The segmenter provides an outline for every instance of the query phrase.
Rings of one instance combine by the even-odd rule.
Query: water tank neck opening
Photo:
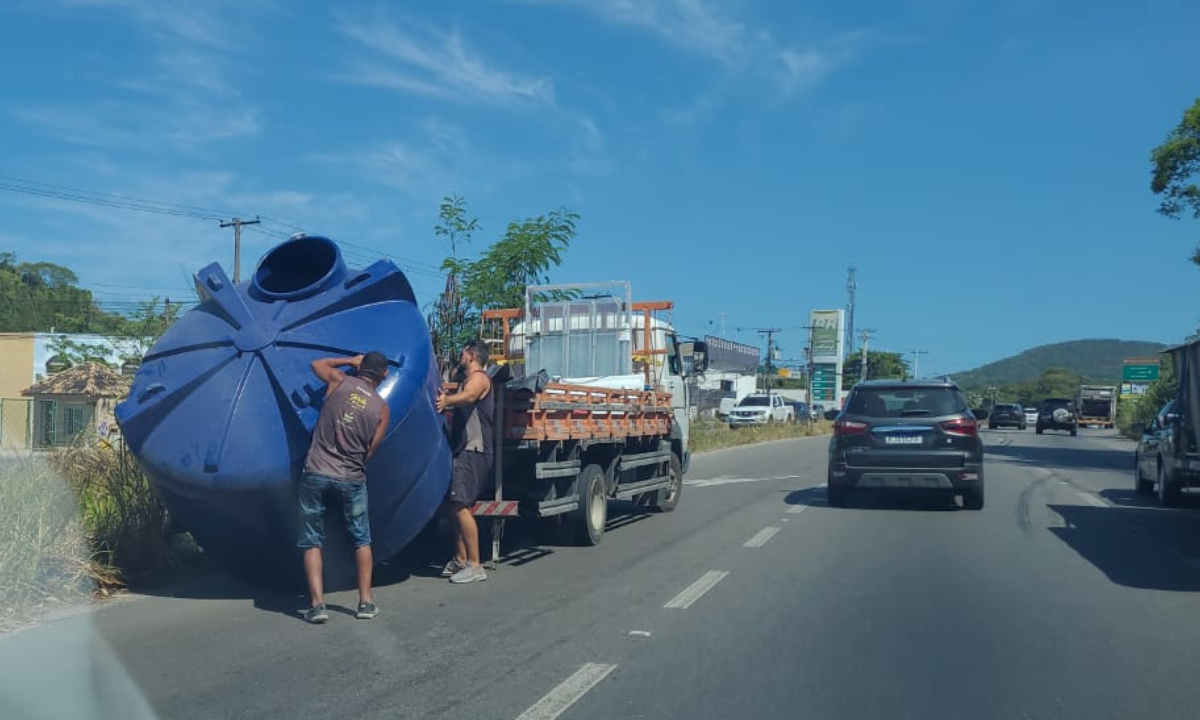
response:
[[[339,249],[330,239],[317,236],[304,236],[292,239],[279,245],[267,253],[260,262],[253,277],[253,287],[264,296],[275,299],[296,299],[319,292],[340,278],[346,271]]]

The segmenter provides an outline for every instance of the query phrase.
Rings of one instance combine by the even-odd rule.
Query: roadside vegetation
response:
[[[166,510],[150,490],[147,478],[127,451],[99,445],[91,438],[63,451],[30,455],[5,461],[0,466],[0,630],[10,627],[36,615],[95,596],[105,596],[131,582],[145,580],[198,558],[195,547],[184,535],[172,545]]]
[[[832,431],[832,422],[825,420],[820,420],[810,423],[776,423],[732,429],[724,422],[711,419],[698,419],[691,424],[689,443],[694,453],[778,440],[825,435]]]

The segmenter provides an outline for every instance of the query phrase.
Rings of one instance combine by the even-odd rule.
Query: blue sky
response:
[[[243,264],[250,265],[294,225],[347,243],[348,261],[359,266],[385,252],[406,268],[423,303],[441,288],[436,267],[447,250],[431,233],[442,195],[463,194],[483,226],[470,250],[481,251],[511,220],[566,206],[582,214],[578,235],[555,282],[629,279],[638,298],[676,300],[675,323],[685,332],[704,335],[724,323],[733,339],[759,344],[753,328],[777,325],[784,357],[800,356],[808,309],[844,306],[846,266],[859,266],[858,325],[877,329],[874,348],[923,348],[922,373],[963,370],[1047,342],[1088,337],[1175,341],[1200,326],[1200,271],[1188,262],[1200,224],[1165,220],[1148,188],[1150,152],[1200,93],[1195,47],[1200,5],[1191,0],[1152,0],[1140,4],[1046,0],[819,3],[736,0],[465,0],[461,2],[284,2],[280,0],[14,0],[0,13],[0,184],[20,179],[188,206],[184,214],[257,214],[273,219],[245,234]],[[212,219],[145,213],[0,190],[0,250],[67,265],[106,303],[189,294],[190,274],[213,259],[232,265],[232,236]]]

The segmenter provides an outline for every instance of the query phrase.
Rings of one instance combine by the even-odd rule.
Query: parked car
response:
[[[1077,436],[1077,419],[1072,400],[1065,398],[1048,398],[1043,400],[1039,406],[1036,427],[1036,433],[1041,434],[1046,430],[1052,430],[1069,432],[1073,436]]]
[[[813,418],[809,406],[804,401],[788,400],[784,401],[793,408],[793,420],[800,422],[811,422]]]
[[[715,413],[718,420],[727,420],[729,414],[736,405],[738,401],[733,397],[724,397],[719,400],[719,403]]]
[[[784,402],[782,396],[775,394],[766,394],[756,393],[744,397],[730,413],[728,418],[729,426],[733,428],[749,425],[756,425],[767,424],[771,422],[788,422],[794,418],[794,412],[791,406]]]
[[[824,419],[829,420],[836,420],[839,415],[840,415],[841,411],[839,408],[834,407],[825,410],[823,414]]]
[[[823,403],[814,403],[811,407],[811,416],[814,421],[824,416],[827,409]]]
[[[1036,407],[1025,407],[1023,410],[1026,420],[1026,424],[1034,424],[1036,427],[1038,412]]]
[[[1021,430],[1026,430],[1026,420],[1024,412],[1018,404],[996,404],[991,409],[987,417],[988,428],[992,430],[1003,427],[1015,427]]]
[[[1166,403],[1150,424],[1143,427],[1135,424],[1132,429],[1140,432],[1141,438],[1135,450],[1135,491],[1139,496],[1156,494],[1160,505],[1169,506],[1177,503],[1184,488],[1195,486],[1196,475],[1188,461],[1195,457],[1194,448],[1190,447],[1188,434],[1182,421],[1181,405],[1177,399]]]
[[[978,433],[978,422],[970,411],[965,396],[953,382],[880,380],[859,383],[852,390],[843,413],[837,419],[830,442],[827,493],[829,504],[836,507],[847,506],[851,491],[865,489],[929,490],[961,496],[964,508],[978,510],[984,506],[983,445]]]

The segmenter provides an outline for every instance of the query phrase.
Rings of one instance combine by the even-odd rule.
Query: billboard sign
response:
[[[1152,364],[1143,362],[1137,363],[1126,361],[1123,366],[1122,379],[1125,382],[1153,382],[1159,380],[1159,366],[1156,362]]]
[[[752,346],[713,336],[706,336],[705,341],[708,348],[708,368],[712,371],[720,371],[744,374],[753,374],[757,372],[760,361],[760,351],[758,347]]]
[[[844,310],[813,310],[810,314],[811,338],[811,359],[813,363],[841,363],[842,359],[844,338],[843,323]]]
[[[813,364],[811,379],[812,401],[816,402],[837,403],[840,380],[836,364],[830,363]]]

